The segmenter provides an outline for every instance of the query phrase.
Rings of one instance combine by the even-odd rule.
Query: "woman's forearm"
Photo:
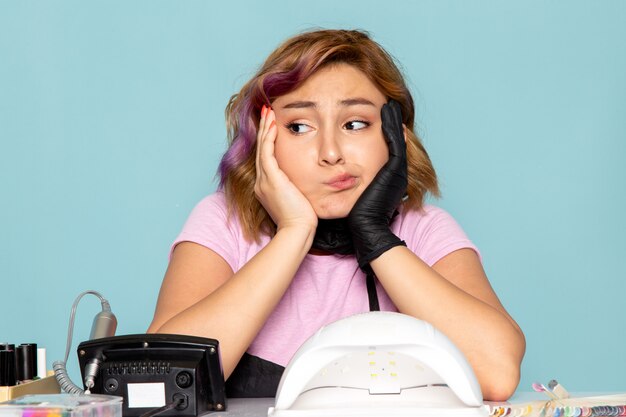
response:
[[[281,298],[291,282],[299,266],[310,247],[315,231],[304,228],[295,227],[281,229],[268,244],[242,268],[214,291],[197,302],[155,327],[151,326],[149,332],[190,334],[219,339],[225,377],[228,377]]]
[[[442,276],[422,261],[406,247],[398,247],[390,250],[371,263],[377,276],[387,293],[401,312],[429,322],[450,338],[465,355],[475,371],[486,399],[503,400],[511,396],[519,381],[519,368],[526,347],[523,334],[517,325],[503,309],[494,294],[492,299],[486,296],[481,299],[467,292]]]

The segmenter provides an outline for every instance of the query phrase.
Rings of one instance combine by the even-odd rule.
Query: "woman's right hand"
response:
[[[257,136],[255,194],[278,227],[276,235],[257,253],[236,271],[222,256],[208,247],[196,243],[184,241],[177,245],[174,251],[160,292],[154,319],[148,332],[197,335],[214,338],[220,341],[221,356],[225,379],[229,376],[282,298],[287,290],[312,244],[317,224],[317,216],[308,200],[280,168],[274,154],[274,146],[277,136],[275,116],[271,109],[265,108],[262,113]]]
[[[254,190],[257,198],[270,215],[277,227],[277,231],[292,226],[309,228],[314,231],[317,226],[317,216],[310,203],[300,191],[280,168],[274,154],[275,144],[277,136],[277,129],[275,115],[271,107],[263,106],[257,134],[256,163],[256,179]]]

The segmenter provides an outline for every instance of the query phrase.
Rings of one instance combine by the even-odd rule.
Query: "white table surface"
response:
[[[223,412],[207,414],[205,417],[267,417],[268,409],[274,405],[274,398],[235,398],[227,400],[227,411]],[[545,394],[536,392],[516,392],[508,402],[513,404],[518,403],[522,403],[539,400],[549,400]],[[596,392],[591,392],[587,393],[571,393],[573,397],[587,397],[601,395],[617,394],[618,393]]]
[[[266,417],[268,412],[268,408],[274,405],[274,398],[235,398],[227,400],[227,410],[224,412],[210,414],[211,417],[215,416],[218,417],[222,416],[225,417]]]

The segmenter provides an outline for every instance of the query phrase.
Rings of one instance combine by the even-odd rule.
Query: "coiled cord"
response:
[[[55,361],[52,365],[56,380],[60,387],[62,391],[71,394],[77,394],[81,395],[85,393],[83,389],[75,385],[71,380],[67,372],[66,367],[66,362],[62,361]]]
[[[74,323],[77,306],[82,297],[87,294],[91,294],[96,296],[101,300],[102,312],[106,313],[109,317],[115,318],[111,311],[109,302],[99,293],[91,289],[80,294],[75,300],[72,307],[69,322],[65,356],[63,361],[54,361],[52,365],[55,377],[62,391],[71,394],[90,394],[89,389],[93,387],[93,381],[86,391],[79,387],[71,381],[66,369],[66,365],[71,347]],[[97,324],[94,320],[94,328],[91,337],[93,338],[95,333],[99,332],[94,331]],[[115,330],[116,321],[111,330],[114,334]],[[96,337],[103,337],[101,334]],[[110,333],[111,328],[107,329]],[[96,315],[96,320],[99,318]],[[107,334],[111,336],[113,334]]]

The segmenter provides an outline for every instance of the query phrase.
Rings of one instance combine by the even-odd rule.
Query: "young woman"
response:
[[[228,396],[274,396],[283,368],[300,345],[320,327],[344,317],[370,310],[398,311],[432,323],[463,351],[478,377],[485,400],[505,400],[517,387],[525,343],[523,333],[501,304],[488,282],[477,250],[451,216],[439,208],[423,204],[426,193],[438,195],[437,177],[427,154],[413,131],[415,106],[403,78],[390,56],[363,31],[319,30],[292,37],[271,54],[256,75],[230,101],[226,111],[230,145],[220,164],[221,183],[218,191],[199,202],[174,244],[149,332],[192,334],[219,339]]]

